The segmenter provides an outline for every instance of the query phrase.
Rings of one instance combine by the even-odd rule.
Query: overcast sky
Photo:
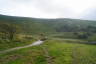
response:
[[[87,19],[95,19],[96,17],[96,13],[95,15],[96,11],[96,0],[0,0],[0,14],[8,15],[17,16],[31,17],[42,18],[74,18],[78,19],[76,18]]]

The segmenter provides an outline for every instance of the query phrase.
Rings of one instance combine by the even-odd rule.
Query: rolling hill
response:
[[[0,22],[2,23],[3,21],[3,23],[7,22],[8,23],[12,23],[20,25],[22,27],[23,31],[26,31],[26,33],[36,33],[34,34],[39,33],[43,33],[41,32],[47,33],[62,32],[69,32],[73,30],[74,32],[75,30],[73,29],[79,29],[86,28],[88,26],[96,26],[96,22],[95,21],[87,20],[74,19],[64,18],[50,19],[45,19],[35,18],[21,17],[12,16],[0,15]],[[70,27],[71,29],[69,29]],[[64,30],[65,28],[66,30]],[[69,30],[67,30],[68,28]]]

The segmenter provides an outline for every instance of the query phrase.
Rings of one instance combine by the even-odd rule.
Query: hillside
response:
[[[96,32],[96,21],[86,20],[75,19],[65,18],[50,19],[34,18],[22,17],[10,16],[0,15],[0,24],[1,28],[0,26],[1,33],[3,28],[5,32],[5,34],[8,30],[10,33],[9,28],[3,27],[1,26],[3,26],[2,23],[6,23],[10,25],[10,30],[11,28],[12,30],[11,26],[12,27],[11,25],[14,24],[12,25],[17,25],[20,29],[19,35],[20,34],[33,35],[33,36],[35,35],[40,36],[40,34],[44,34],[46,36],[52,38],[50,37],[55,38],[60,38],[75,39],[86,39],[90,41],[96,41],[96,36],[95,38]],[[3,37],[6,38],[6,36]],[[37,37],[36,37],[37,39],[39,38]]]
[[[70,32],[81,31],[77,29],[81,29],[82,30],[89,26],[95,26],[96,28],[96,22],[94,21],[76,19],[63,18],[53,19],[44,19],[34,18],[20,17],[10,16],[0,15],[0,22],[1,22],[5,23],[3,22],[13,23],[17,24],[21,26],[23,31],[25,32],[23,33],[28,33],[32,34],[36,33],[34,34],[41,33],[48,33],[63,32]]]

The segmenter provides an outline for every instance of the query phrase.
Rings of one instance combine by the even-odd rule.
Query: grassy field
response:
[[[33,38],[32,40],[28,40],[16,41],[11,41],[7,42],[3,40],[0,41],[0,51],[12,48],[16,47],[23,46],[30,44],[35,41]],[[1,43],[1,41],[2,41],[2,42]]]
[[[42,44],[42,45],[30,47],[31,48],[26,48],[18,50],[11,52],[6,53],[4,54],[0,54],[0,64],[96,64],[96,45],[82,44],[77,43],[81,41],[77,40],[76,41],[70,40],[70,41],[55,39],[57,40],[53,39],[55,40],[51,39],[53,40],[49,40]]]

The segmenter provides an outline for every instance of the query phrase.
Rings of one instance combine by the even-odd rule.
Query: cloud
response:
[[[81,19],[94,20],[96,20],[96,7],[92,7],[94,8],[90,8],[88,9],[79,16]]]
[[[96,1],[94,0],[0,0],[0,14],[3,14],[15,16],[23,16],[30,17],[45,18],[81,18],[82,15],[82,18],[85,14],[86,17],[87,14],[88,16],[89,12],[88,14],[85,13],[88,8],[88,11],[91,7],[96,6],[95,2],[96,4]],[[89,14],[93,14],[92,15],[95,13],[91,13]],[[92,12],[94,11],[89,11]],[[85,18],[86,18],[85,16],[84,19]]]

